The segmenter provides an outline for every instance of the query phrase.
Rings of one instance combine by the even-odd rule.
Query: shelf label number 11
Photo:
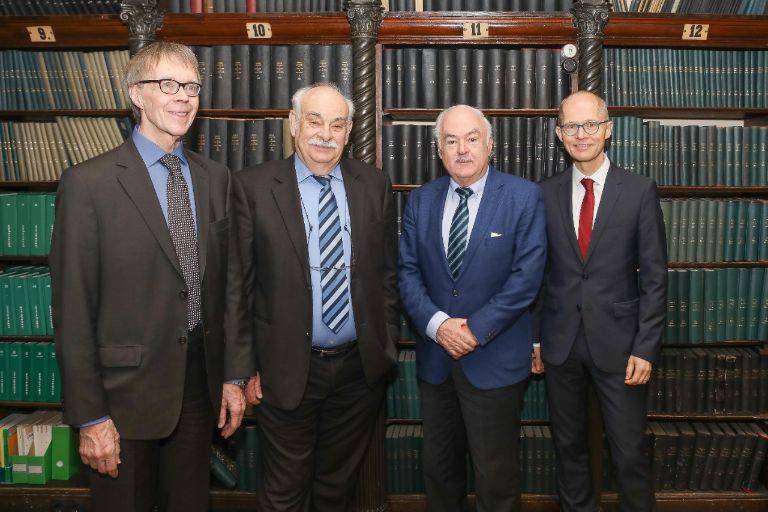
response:
[[[270,23],[258,22],[254,23],[246,23],[246,31],[249,39],[268,39],[272,38],[272,28]]]
[[[684,24],[682,39],[685,40],[698,40],[703,41],[707,40],[708,36],[709,24]]]
[[[489,23],[485,22],[464,22],[463,27],[463,39],[472,39],[489,38]]]
[[[56,42],[55,36],[53,30],[51,26],[28,26],[26,28],[29,34],[31,42],[40,42],[44,43],[51,42]]]

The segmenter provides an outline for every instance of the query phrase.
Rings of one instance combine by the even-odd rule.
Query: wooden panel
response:
[[[60,16],[38,17],[0,17],[0,48],[51,49],[76,48],[91,49],[99,49],[128,48],[128,31],[116,15],[103,15],[99,16]],[[52,26],[56,42],[48,42],[32,43],[30,39],[27,26]]]

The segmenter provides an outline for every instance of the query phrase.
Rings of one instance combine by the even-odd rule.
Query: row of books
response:
[[[51,480],[68,480],[77,472],[81,465],[76,438],[72,428],[62,423],[62,413],[58,411],[37,411],[32,413],[12,413],[0,419],[0,482],[7,484],[44,484]]]
[[[414,350],[401,350],[398,355],[396,376],[387,388],[386,396],[387,408],[387,417],[399,419],[422,419],[421,398],[416,373],[416,355]],[[527,420],[549,420],[549,415],[545,384],[543,377],[537,376],[532,376],[528,381],[521,412],[521,418]]]
[[[486,12],[490,11],[497,12],[509,11],[538,12],[568,11],[573,5],[572,0],[422,0],[421,4],[416,0],[388,0],[390,11],[467,11],[471,12],[482,11]]]
[[[738,490],[749,492],[762,488],[760,477],[765,461],[768,436],[763,425],[757,423],[663,422],[649,422],[646,433],[652,464],[656,490],[686,490],[705,491]]]
[[[405,424],[388,425],[385,436],[386,464],[386,494],[411,494],[424,492],[424,484],[422,468],[423,425]],[[519,448],[520,482],[522,492],[528,494],[543,494],[552,495],[557,492],[555,464],[555,453],[550,426],[544,425],[523,425],[520,430]],[[467,491],[471,493],[475,491],[475,477],[471,460],[468,456],[467,461]]]
[[[55,193],[10,192],[0,194],[0,256],[46,256],[50,250],[50,244],[55,216]]]
[[[768,261],[768,200],[726,199],[662,198],[660,203],[664,216],[667,242],[668,259],[672,261],[689,262],[758,261]]]
[[[691,269],[668,269],[667,320],[664,342],[668,344],[687,344],[714,343],[726,341],[768,341],[768,275],[764,266],[751,268]]]
[[[0,4],[0,15],[23,16],[58,15],[79,15],[102,14],[119,14],[121,0],[3,0]]]
[[[0,271],[0,336],[53,336],[53,329],[51,302],[51,278],[48,268],[23,266],[21,267],[10,267]]]
[[[687,48],[605,48],[603,60],[603,97],[610,106],[680,107],[685,108],[766,108],[768,104],[768,66],[768,51],[744,49],[734,50]]]
[[[342,11],[343,0],[169,0],[167,10],[171,13],[244,13],[267,12],[333,12]]]
[[[666,348],[662,350],[660,363],[654,368],[652,377],[648,385],[648,410],[653,413],[684,414],[761,414],[768,410],[768,353],[761,354],[758,349],[751,347],[731,348]]]
[[[252,120],[198,117],[184,139],[185,147],[228,166],[233,171],[238,171],[246,167],[273,160],[279,160],[293,153],[293,144],[289,129],[288,120],[283,118]]]
[[[131,132],[132,128],[128,118],[78,117],[56,117],[54,122],[41,121],[36,122],[0,121],[0,181],[53,181],[59,179],[63,170],[71,166],[94,157],[122,143]]]
[[[192,47],[197,56],[202,83],[200,95],[200,109],[213,108],[228,109],[267,108],[273,109],[290,108],[291,95],[300,88],[318,82],[334,82],[347,97],[352,97],[352,45],[299,45],[238,45],[200,46]]]
[[[0,75],[0,110],[81,109],[125,109],[130,106],[122,90],[123,71],[129,59],[129,52],[125,50],[101,51],[46,51],[2,50],[0,54],[0,68],[4,70]]]
[[[650,120],[646,121],[636,117],[613,117],[614,128],[612,137],[607,147],[607,153],[611,161],[637,173],[651,177],[660,185],[703,186],[768,186],[768,127],[717,126],[710,121],[703,124],[691,124],[688,120],[684,124]]]
[[[538,181],[562,171],[569,165],[569,159],[559,143],[555,131],[557,122],[556,118],[535,117],[491,117],[489,120],[492,126],[494,145],[491,157],[492,164],[499,170],[520,176],[533,181]],[[394,184],[421,184],[443,175],[445,171],[437,151],[437,143],[432,133],[433,124],[410,124],[394,124],[382,126],[382,167]]]
[[[430,48],[385,48],[382,57],[382,98],[384,108],[432,108],[445,107],[455,104],[469,104],[478,108],[556,108],[570,89],[569,78],[560,67],[560,51],[544,48]]]
[[[613,0],[612,7],[614,12],[668,13],[685,13],[728,14],[753,15],[768,14],[768,0],[730,0],[713,2],[708,0]]]
[[[55,344],[51,342],[0,341],[0,400],[32,402],[53,402],[57,403],[61,401],[61,393],[60,374],[55,355]]]

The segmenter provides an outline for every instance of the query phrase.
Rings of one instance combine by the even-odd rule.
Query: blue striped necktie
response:
[[[334,333],[338,333],[348,318],[349,312],[348,284],[344,260],[344,252],[339,214],[337,203],[331,187],[331,176],[313,176],[323,186],[319,198],[319,238],[322,300],[322,320]]]
[[[469,188],[458,187],[455,191],[460,197],[460,202],[454,213],[450,227],[447,257],[450,270],[454,279],[458,277],[466,250],[469,215],[467,200],[474,192]]]

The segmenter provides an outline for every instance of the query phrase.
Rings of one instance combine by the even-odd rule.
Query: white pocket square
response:
[[[490,236],[493,238],[502,236],[502,234],[500,233],[495,232],[491,232]]]

